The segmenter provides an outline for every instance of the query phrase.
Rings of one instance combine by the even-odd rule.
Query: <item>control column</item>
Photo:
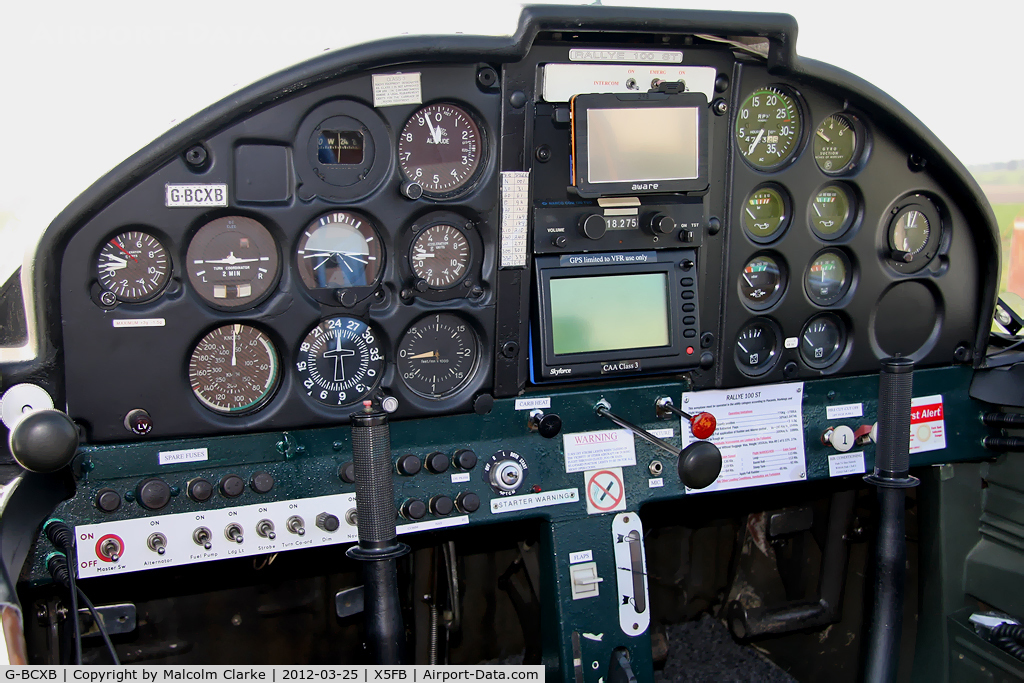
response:
[[[353,462],[355,473],[358,543],[347,551],[348,556],[364,563],[364,593],[367,648],[376,664],[402,664],[404,657],[404,633],[397,581],[396,559],[409,552],[409,547],[397,541],[389,425],[386,413],[374,411],[370,401],[364,401],[364,411],[351,415]]]

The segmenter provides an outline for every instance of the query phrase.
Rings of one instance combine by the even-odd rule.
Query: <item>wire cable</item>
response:
[[[114,646],[103,621],[100,617],[94,605],[84,593],[81,588],[77,588],[78,595],[89,611],[106,645],[108,651],[115,665],[120,665],[120,661],[115,650]]]

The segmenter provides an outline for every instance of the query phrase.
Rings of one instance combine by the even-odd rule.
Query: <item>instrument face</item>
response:
[[[242,415],[259,409],[272,397],[280,380],[279,359],[275,346],[263,332],[252,326],[236,323],[219,327],[206,334],[198,343],[192,353],[188,371],[190,383],[195,397],[207,408],[222,415]]]
[[[772,242],[780,236],[788,224],[790,216],[789,203],[788,197],[782,188],[774,185],[766,185],[752,192],[743,203],[741,218],[744,227],[749,237],[756,242],[763,243]]]
[[[819,369],[827,368],[835,363],[843,353],[846,343],[846,337],[845,326],[838,317],[830,313],[823,313],[814,317],[807,322],[801,331],[799,346],[801,359],[811,367]]]
[[[784,294],[787,277],[787,273],[784,265],[774,257],[766,254],[761,254],[751,259],[744,267],[738,283],[740,294],[745,305],[754,310],[767,310],[780,300]]]
[[[419,232],[412,242],[409,258],[412,270],[416,277],[425,281],[431,289],[448,289],[460,283],[466,277],[471,259],[471,250],[469,242],[462,230],[448,223],[438,223],[430,226]]]
[[[117,234],[102,246],[95,266],[97,279],[105,290],[114,294],[118,301],[129,303],[140,303],[156,297],[167,284],[171,270],[171,261],[164,247],[158,239],[147,233],[133,230]]]
[[[186,267],[191,285],[199,296],[208,304],[218,309],[239,310],[253,307],[270,295],[279,278],[280,264],[277,244],[269,231],[257,220],[243,216],[226,216],[209,222],[202,226],[189,243],[186,259]]]
[[[414,392],[424,397],[436,399],[454,394],[473,377],[478,363],[479,346],[476,336],[466,321],[452,314],[440,313],[419,320],[406,330],[398,345],[397,357],[398,369],[404,383]]]
[[[849,259],[844,252],[838,249],[826,249],[816,255],[806,271],[804,278],[805,289],[809,298],[816,304],[820,306],[831,306],[841,299],[850,290],[852,278],[852,267]]]
[[[469,113],[462,107],[446,103],[435,103],[423,107],[413,114],[405,124],[399,137],[398,150],[400,168],[407,179],[421,186],[424,194],[429,197],[443,197],[452,196],[468,186],[475,176],[480,166],[483,140],[480,128]]]
[[[326,406],[349,406],[366,398],[380,381],[384,364],[384,358],[378,338],[373,329],[363,321],[343,316],[327,318],[311,330],[300,345],[296,368],[299,380],[307,396]]]
[[[377,283],[383,266],[384,254],[381,240],[373,224],[367,219],[351,212],[330,212],[312,221],[303,232],[297,246],[296,259],[298,270],[303,283],[312,292],[328,292],[340,289],[366,287],[371,287]]]
[[[802,116],[795,96],[780,87],[767,87],[756,90],[746,97],[740,108],[736,122],[735,137],[738,150],[745,161],[757,170],[766,171],[777,169],[791,159],[798,149],[802,132]]]
[[[780,351],[781,335],[777,324],[766,318],[759,318],[751,321],[742,327],[735,340],[735,359],[741,371],[749,376],[758,376],[766,373],[773,368],[778,361]]]
[[[813,155],[816,163],[823,172],[830,174],[840,174],[849,169],[855,160],[855,156],[859,148],[859,139],[853,123],[850,118],[842,114],[833,114],[828,117],[816,128],[813,138]]]

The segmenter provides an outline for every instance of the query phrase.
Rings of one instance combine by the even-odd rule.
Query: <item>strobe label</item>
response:
[[[165,206],[169,208],[214,207],[228,207],[228,190],[226,184],[166,184],[165,189]]]

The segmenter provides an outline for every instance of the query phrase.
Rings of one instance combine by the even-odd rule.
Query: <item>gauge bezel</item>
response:
[[[344,302],[348,305],[353,305],[369,297],[380,285],[386,268],[388,256],[386,245],[377,226],[378,222],[364,212],[338,208],[340,209],[319,213],[306,223],[305,227],[300,231],[292,249],[292,257],[295,270],[306,293],[320,303],[337,306],[341,302],[339,298],[343,292],[352,292],[355,298],[350,302]],[[311,287],[306,280],[306,274],[303,270],[300,259],[300,250],[317,228],[322,227],[319,223],[324,217],[342,214],[360,221],[370,229],[379,246],[379,262],[375,276],[371,284],[347,287]],[[333,225],[339,221],[331,221],[328,225]]]
[[[406,389],[422,398],[433,401],[438,401],[450,398],[462,392],[473,381],[481,364],[481,347],[480,338],[471,322],[462,316],[448,311],[437,311],[419,317],[406,327],[400,336],[396,345],[395,359],[396,371]],[[465,327],[472,340],[474,353],[471,366],[464,377],[454,388],[439,394],[426,393],[415,388],[406,378],[401,352],[410,333],[417,326],[435,316],[442,316],[452,320]]]
[[[276,292],[281,278],[283,269],[282,264],[281,244],[278,230],[269,223],[269,219],[263,216],[257,217],[242,211],[230,210],[205,215],[196,221],[189,234],[189,238],[184,246],[182,260],[191,292],[206,306],[216,310],[233,313],[250,310],[260,305]],[[273,254],[276,258],[273,271],[264,291],[241,304],[226,305],[211,297],[207,297],[202,290],[203,283],[196,283],[194,271],[194,260],[189,253],[201,232],[208,226],[219,220],[237,217],[252,221],[265,231],[269,237],[274,249]]]
[[[424,103],[418,107],[407,117],[398,131],[394,154],[399,172],[403,180],[417,184],[422,190],[422,198],[439,202],[443,202],[462,198],[476,189],[489,161],[489,153],[490,137],[483,119],[473,106],[460,100],[448,99],[438,99]],[[401,141],[406,129],[420,112],[432,106],[449,106],[461,110],[475,126],[479,135],[477,165],[465,180],[453,189],[441,192],[428,190],[407,173],[405,166],[401,159]]]
[[[834,312],[826,311],[814,315],[805,322],[801,329],[798,344],[798,354],[802,362],[811,369],[822,370],[834,366],[841,360],[848,346],[849,338],[846,325],[841,317]],[[834,349],[829,356],[819,361],[808,358],[804,351],[803,338],[810,325],[819,320],[829,320],[835,324],[839,332],[839,338]]]
[[[784,339],[781,328],[772,318],[759,316],[748,320],[738,329],[733,338],[734,350],[733,359],[736,366],[743,375],[750,377],[759,377],[768,373],[777,366],[783,354]],[[770,329],[775,336],[772,358],[763,368],[751,369],[749,365],[740,361],[740,348],[737,342],[743,332],[757,323],[763,324]]]
[[[803,274],[804,291],[811,303],[822,308],[832,308],[844,300],[854,290],[855,273],[852,260],[845,250],[837,247],[827,247],[816,252],[808,262]],[[808,286],[808,277],[811,268],[817,260],[827,254],[837,254],[846,270],[847,277],[838,294],[824,301],[812,294]]]
[[[863,203],[859,194],[853,186],[847,183],[838,181],[830,181],[821,185],[811,194],[807,206],[807,223],[812,233],[819,239],[826,242],[836,242],[851,234],[855,226],[859,225]],[[816,198],[824,191],[832,187],[836,187],[844,194],[848,202],[849,210],[842,226],[835,233],[827,234],[820,231],[814,220],[814,206]]]
[[[917,273],[925,268],[933,261],[939,250],[944,230],[942,219],[943,214],[936,202],[923,194],[914,194],[905,197],[896,203],[886,215],[888,220],[885,230],[885,262],[898,272],[905,274]],[[906,214],[915,210],[920,211],[930,223],[929,235],[924,245],[912,261],[908,263],[894,260],[891,255],[895,248],[893,236],[897,221]]]
[[[193,343],[186,364],[186,377],[190,392],[194,399],[205,409],[216,415],[231,418],[251,415],[267,406],[273,399],[282,385],[283,375],[281,354],[270,333],[249,322],[226,322],[220,320],[220,324],[207,328],[203,332]],[[219,408],[201,397],[192,385],[192,360],[200,344],[212,333],[226,327],[232,327],[236,324],[254,330],[265,340],[269,347],[274,365],[274,375],[270,386],[258,400],[242,408],[235,410]]]
[[[308,402],[326,410],[349,408],[370,396],[378,389],[388,368],[388,364],[385,350],[388,346],[379,328],[374,326],[369,322],[358,317],[346,315],[332,315],[318,320],[306,333],[295,347],[293,367],[296,373],[295,380],[299,388],[298,390]],[[334,319],[356,321],[364,326],[364,330],[355,336],[364,336],[367,331],[372,333],[372,340],[365,342],[371,346],[369,352],[372,360],[372,351],[375,347],[379,355],[379,366],[373,369],[372,381],[364,385],[365,390],[354,398],[343,403],[331,403],[315,396],[316,387],[326,392],[323,386],[317,383],[309,374],[308,369],[301,367],[304,362],[308,363],[311,348],[303,349],[304,344],[311,344],[310,339],[321,326]],[[312,388],[304,383],[307,379],[314,383]],[[333,395],[339,393],[332,390]]]
[[[789,283],[789,271],[787,262],[779,253],[772,251],[760,251],[753,254],[745,260],[741,268],[740,276],[736,281],[737,292],[741,302],[746,308],[754,312],[764,312],[776,306],[785,296]],[[746,267],[756,260],[766,258],[773,260],[778,268],[779,274],[779,284],[775,291],[766,299],[760,302],[753,302],[743,294],[742,277]]]
[[[740,211],[740,222],[745,236],[757,245],[771,244],[782,239],[792,223],[793,213],[793,204],[789,192],[780,184],[772,182],[758,184],[746,194],[742,200]],[[743,210],[754,194],[764,190],[774,191],[782,200],[784,213],[780,220],[778,227],[768,236],[758,236],[751,231],[747,224],[747,214]]]
[[[801,156],[808,137],[807,122],[808,118],[805,104],[800,92],[791,86],[778,83],[767,83],[755,87],[741,100],[736,110],[736,116],[731,130],[732,142],[737,148],[739,155],[750,169],[762,173],[774,173],[791,165]],[[799,119],[800,129],[792,148],[785,157],[770,165],[762,166],[751,161],[743,150],[742,145],[738,138],[738,132],[741,114],[744,105],[756,92],[770,89],[774,90],[788,97],[793,101],[794,109]]]
[[[167,240],[147,226],[135,225],[121,227],[109,233],[94,251],[93,259],[92,276],[99,288],[100,292],[110,292],[115,298],[115,305],[137,305],[149,303],[161,296],[167,289],[174,275],[174,260],[169,249],[166,244]],[[100,256],[108,244],[117,237],[133,232],[137,232],[152,238],[162,249],[167,260],[166,272],[164,276],[164,281],[154,288],[152,292],[140,299],[130,299],[124,298],[108,287],[103,281],[100,274],[101,270],[99,262]],[[101,299],[101,304],[108,308],[113,306],[107,306]]]
[[[811,148],[812,156],[818,169],[826,175],[833,177],[846,175],[861,165],[862,159],[867,149],[867,129],[858,116],[848,111],[837,111],[825,116],[814,128],[814,132],[810,134],[813,138],[829,118],[836,117],[844,119],[855,136],[854,150],[851,159],[840,168],[828,170],[822,167],[815,149],[815,143],[812,139]]]
[[[435,292],[446,292],[455,288],[464,282],[472,270],[476,257],[476,250],[468,231],[459,225],[459,221],[451,221],[438,217],[425,222],[416,222],[412,227],[413,234],[407,250],[407,265],[414,281],[422,280],[426,282],[430,291]],[[439,226],[448,226],[458,232],[466,242],[468,249],[464,272],[459,277],[449,284],[444,286],[435,286],[417,274],[413,258],[416,243],[430,229]]]

